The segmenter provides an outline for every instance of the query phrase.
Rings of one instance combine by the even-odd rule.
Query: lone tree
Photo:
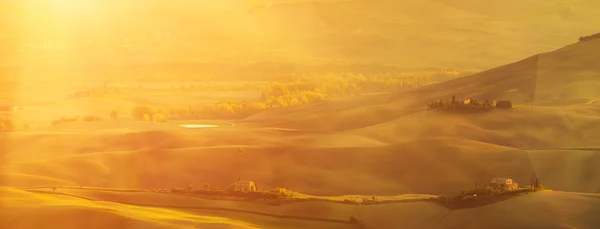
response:
[[[9,132],[8,128],[4,121],[0,121],[0,132]]]
[[[118,115],[118,111],[114,110],[112,112],[111,110],[110,117],[113,117],[111,118],[116,119]]]

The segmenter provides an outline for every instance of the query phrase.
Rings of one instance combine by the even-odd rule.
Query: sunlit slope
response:
[[[386,122],[419,112],[425,111],[428,102],[443,99],[449,99],[456,94],[456,99],[474,97],[480,100],[513,100],[516,104],[534,100],[537,72],[538,55],[520,61],[472,75],[432,85],[409,92],[394,94],[371,95],[346,98],[330,101],[319,104],[265,111],[247,119],[248,122],[259,123],[272,123],[291,128],[314,130],[345,130],[359,128]],[[312,125],[305,125],[310,121]]]
[[[495,17],[505,17],[513,20],[526,18],[527,17],[537,17],[540,19],[549,19],[555,17],[565,18],[584,17],[577,14],[582,11],[586,11],[591,8],[600,6],[598,2],[592,1],[569,0],[557,1],[529,0],[518,0],[496,1],[484,2],[473,0],[462,0],[458,1],[446,0],[432,0],[432,1],[440,4],[473,13]],[[544,17],[539,17],[543,13],[548,14]],[[532,10],[539,14],[531,14]]]
[[[173,221],[192,214],[205,215],[241,220],[267,229],[290,228],[352,228],[352,225],[336,224],[306,220],[282,219],[248,213],[226,211],[203,211],[202,207],[213,207],[230,208],[253,212],[260,212],[269,214],[313,218],[325,218],[340,219],[352,216],[359,218],[370,228],[397,228],[401,229],[422,228],[448,229],[453,228],[490,228],[494,229],[515,228],[553,229],[557,228],[594,228],[600,221],[596,216],[600,213],[600,196],[596,194],[590,194],[563,192],[542,192],[513,198],[503,201],[477,208],[450,211],[433,203],[419,202],[359,206],[327,202],[304,202],[288,204],[277,206],[268,206],[250,203],[221,200],[208,200],[175,195],[146,193],[125,193],[84,190],[79,191],[65,191],[81,197],[90,198],[109,202],[92,202],[79,199],[79,203],[87,203],[93,210],[95,206],[133,206],[127,205],[113,204],[109,201],[126,201],[131,204],[148,205],[167,205],[174,208],[178,206],[187,207],[186,212],[179,215],[162,215],[164,221]],[[35,194],[37,198],[58,199],[57,194]],[[154,209],[153,214],[170,213],[175,211],[159,209]],[[112,224],[118,228],[129,228],[134,225],[130,224]],[[54,214],[61,216],[67,216],[71,213],[61,211]],[[78,201],[77,199],[61,197],[65,201]],[[132,214],[138,220],[143,220],[156,214],[138,218]],[[232,228],[245,228],[238,223]],[[49,207],[42,207],[37,210],[41,211]],[[150,208],[134,208],[144,210]],[[238,222],[229,220],[233,224]],[[187,221],[176,221],[182,223]]]
[[[225,227],[236,228],[258,228],[250,224],[225,218],[201,216],[177,211],[155,208],[149,208],[105,202],[93,202],[71,197],[38,194],[7,188],[0,188],[1,197],[0,202],[0,224],[5,228],[59,228],[63,229],[76,228],[183,228],[201,225],[205,228],[221,228]]]
[[[597,87],[600,80],[600,71],[595,63],[600,52],[600,40],[591,40],[570,45],[554,51],[537,55],[515,62],[468,76],[435,84],[404,93],[360,96],[335,100],[313,105],[273,110],[260,113],[247,119],[248,122],[257,123],[261,122],[293,128],[317,130],[329,130],[354,129],[386,122],[419,112],[425,111],[428,101],[446,100],[455,95],[457,99],[474,97],[478,100],[511,100],[514,104],[521,106],[530,104],[556,106],[579,104],[585,104],[589,105],[572,109],[579,110],[588,110],[596,115],[597,108],[592,101],[600,96]],[[552,112],[564,113],[565,107],[535,109],[549,116]],[[495,116],[499,118],[504,116],[495,112],[489,114],[478,114],[473,116],[482,117]],[[311,125],[305,124],[312,121]]]
[[[459,228],[471,229],[482,228],[499,229],[512,228],[552,229],[575,228],[588,229],[595,228],[600,222],[596,215],[600,214],[600,196],[597,194],[584,194],[561,192],[543,192],[535,194],[517,197],[490,205],[472,209],[453,211],[448,214],[445,218],[430,228],[442,229]]]
[[[190,184],[197,186],[207,182],[220,186],[227,186],[239,178],[254,180],[262,187],[272,188],[281,186],[304,193],[324,195],[359,194],[395,195],[405,193],[442,193],[457,192],[470,187],[477,182],[485,183],[490,177],[503,176],[511,177],[522,183],[528,182],[534,170],[544,183],[557,190],[596,192],[600,189],[598,185],[600,162],[597,153],[587,151],[565,150],[562,157],[554,157],[547,151],[526,152],[499,144],[520,144],[520,139],[536,139],[534,132],[485,131],[477,129],[467,122],[440,117],[441,122],[462,122],[462,127],[455,129],[459,135],[452,137],[451,129],[442,129],[436,137],[422,136],[424,129],[411,129],[401,123],[396,123],[348,132],[344,135],[333,135],[329,137],[314,133],[308,135],[291,132],[247,132],[233,129],[207,132],[209,141],[197,137],[197,142],[186,140],[192,136],[198,136],[202,133],[177,134],[176,130],[122,134],[110,134],[100,135],[89,132],[71,136],[47,134],[40,138],[61,144],[59,148],[43,147],[47,142],[36,140],[30,136],[13,136],[13,148],[3,169],[6,184],[14,186],[62,185],[76,185],[121,188],[159,188],[184,187]],[[41,148],[16,147],[24,142],[36,143]],[[360,146],[358,139],[366,137],[375,139]],[[354,146],[341,146],[343,140],[352,141]],[[429,126],[432,136],[436,129]],[[240,154],[238,148],[244,148],[244,153]],[[310,177],[320,177],[318,182]],[[538,143],[547,144],[542,138]],[[527,160],[529,155],[533,164]]]
[[[376,225],[380,228],[389,228],[393,225],[416,226],[416,224],[425,224],[432,218],[437,218],[446,212],[444,208],[433,203],[422,201],[409,202],[398,204],[385,204],[366,206],[361,206],[325,201],[311,201],[288,203],[276,206],[242,201],[220,200],[197,198],[188,196],[152,193],[103,191],[91,190],[66,189],[59,188],[56,192],[97,200],[126,203],[137,205],[168,206],[175,208],[180,207],[192,212],[236,219],[263,226],[261,228],[334,228],[355,228],[355,226],[341,223],[334,223],[320,222],[314,219],[327,219],[339,221],[347,221],[351,216],[360,217],[369,225]],[[207,211],[212,208],[223,209],[220,211]],[[291,219],[286,217],[296,217],[305,219]],[[234,212],[236,211],[245,211],[248,213]],[[276,218],[282,216],[287,218]],[[271,216],[258,215],[265,214]]]
[[[294,146],[295,138],[284,138],[289,146],[274,146],[246,145],[203,148],[180,145],[175,149],[154,149],[142,148],[135,150],[125,145],[103,141],[92,135],[81,137],[69,147],[56,151],[49,148],[37,159],[19,159],[18,154],[36,155],[31,151],[15,151],[7,156],[14,159],[7,162],[4,169],[7,185],[22,186],[57,185],[67,182],[77,185],[122,188],[160,188],[183,187],[189,184],[199,185],[206,182],[225,187],[240,177],[256,181],[263,187],[272,188],[281,186],[309,194],[370,194],[435,193],[461,190],[476,181],[498,173],[524,174],[529,170],[520,152],[503,153],[508,161],[494,162],[500,153],[512,149],[488,144],[452,139],[433,139],[407,142],[402,144],[387,146],[342,147]],[[63,152],[74,152],[81,147],[78,142],[84,142],[88,145],[95,145],[100,141],[104,142],[105,148],[99,147],[89,153],[69,154]],[[458,161],[454,164],[447,164],[450,154],[463,158],[475,158],[467,161]],[[137,142],[150,141],[150,135],[145,135]],[[314,183],[313,176],[319,176],[324,182]],[[36,179],[15,175],[24,174],[41,177]],[[439,173],[450,174],[442,180],[437,178]],[[514,164],[517,169],[504,167],[505,163]],[[238,146],[244,149],[244,155],[239,155]],[[241,138],[246,137],[238,131],[237,136]],[[369,185],[356,186],[357,182]],[[488,154],[479,154],[481,150]],[[52,139],[53,135],[44,137]]]
[[[532,175],[531,167],[543,181],[559,190],[598,192],[600,187],[594,185],[600,178],[599,170],[592,167],[600,162],[595,151],[562,150],[561,157],[548,155],[556,155],[550,149],[564,147],[599,147],[600,141],[597,137],[600,133],[600,108],[594,98],[598,97],[595,90],[598,79],[598,67],[595,63],[599,42],[594,40],[571,45],[555,51],[534,56],[527,59],[455,80],[444,82],[409,92],[390,95],[371,95],[333,100],[319,104],[266,111],[245,120],[253,124],[324,132],[341,131],[388,144],[401,144],[412,141],[421,148],[412,149],[417,152],[423,152],[432,145],[417,143],[421,138],[450,138],[468,142],[460,145],[458,140],[438,140],[440,154],[453,145],[458,148],[473,147],[468,141],[483,142],[491,145],[530,149],[540,149],[532,160],[533,166],[526,165],[530,170],[508,174],[497,170],[494,176],[509,175],[526,182]],[[453,95],[462,98],[474,97],[480,100],[512,100],[516,106],[509,110],[498,109],[488,112],[456,112],[425,109],[427,102],[442,99],[450,99]],[[522,169],[521,165],[507,165],[506,171]],[[488,158],[476,158],[486,165]],[[487,151],[482,149],[478,153],[485,156]],[[541,93],[549,90],[554,96]],[[521,151],[525,161],[527,154]],[[407,153],[397,150],[397,154]],[[451,166],[464,166],[458,163]]]
[[[46,4],[18,2],[2,3],[8,22],[0,25],[7,30],[16,32],[4,34],[1,45],[3,66],[49,64],[57,64],[105,66],[95,70],[107,70],[106,66],[126,66],[136,63],[163,64],[206,62],[236,66],[240,63],[259,61],[286,63],[327,65],[332,64],[374,64],[404,67],[442,67],[487,68],[525,57],[531,53],[544,52],[573,41],[579,36],[597,32],[598,7],[592,7],[593,0],[572,1],[566,6],[563,0],[539,1],[505,1],[489,4],[471,1],[413,0],[345,1],[258,1],[264,3],[254,4],[242,0],[212,1],[199,1],[178,0],[166,2],[129,1],[122,2],[88,1],[84,3],[61,1]],[[53,71],[76,73],[93,73],[95,69],[69,67]],[[138,66],[136,70],[128,71],[128,75],[138,73],[151,66]],[[166,66],[155,65],[156,70]]]
[[[586,147],[597,146],[600,142],[597,136],[600,134],[600,105],[579,105],[567,107],[537,107],[539,106],[516,108],[509,110],[497,110],[489,112],[468,114],[425,110],[388,121],[362,128],[349,131],[349,132],[383,142],[391,143],[430,137],[449,137],[473,140],[512,147],[537,148],[576,147]]]
[[[596,39],[591,41],[575,43],[557,50],[533,56],[523,60],[469,76],[445,82],[414,91],[414,99],[421,102],[425,99],[433,100],[443,98],[449,98],[453,95],[460,97],[474,97],[480,100],[486,99],[493,100],[511,100],[516,103],[524,103],[533,102],[534,104],[561,105],[577,103],[585,103],[592,99],[600,97],[600,93],[597,89],[600,82],[600,67],[596,64],[600,54],[600,40]]]
[[[567,104],[576,102],[585,103],[593,99],[600,97],[600,66],[597,61],[600,59],[600,39],[596,39],[585,42],[576,43],[549,53],[539,55],[538,70],[538,75],[536,83],[536,102],[550,104]]]
[[[477,182],[486,183],[491,177],[508,176],[525,185],[535,172],[544,184],[556,190],[600,192],[600,158],[595,151],[543,149],[561,147],[597,147],[600,110],[597,104],[566,107],[562,110],[548,107],[518,108],[512,111],[497,111],[481,114],[462,115],[431,111],[422,111],[376,125],[342,132],[320,133],[315,132],[252,128],[229,128],[202,130],[165,129],[161,131],[119,132],[85,131],[74,134],[49,133],[39,134],[15,134],[10,136],[10,148],[3,170],[6,185],[18,186],[59,185],[76,185],[123,188],[160,188],[183,187],[189,184],[197,186],[205,182],[226,186],[239,178],[255,180],[262,187],[284,187],[306,193],[323,195],[358,194],[446,193],[459,191],[471,187]],[[538,150],[517,150],[521,146]],[[239,147],[244,149],[243,155],[238,152]],[[320,177],[318,182],[310,177]],[[352,142],[344,145],[344,140]]]

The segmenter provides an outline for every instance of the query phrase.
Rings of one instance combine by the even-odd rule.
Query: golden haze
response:
[[[599,224],[600,158],[598,151],[600,129],[599,35],[577,41],[578,37],[598,33],[600,2],[593,0],[511,0],[486,2],[473,0],[356,0],[269,0],[171,1],[1,0],[0,5],[0,44],[0,228],[287,228],[590,228]],[[512,109],[467,110],[427,109],[427,103],[451,99],[454,94],[461,101],[512,100]],[[514,192],[482,189],[493,177],[510,177],[522,185]],[[528,191],[532,177],[537,177],[544,186]],[[257,188],[256,192],[221,191],[245,186]],[[487,192],[478,199],[466,198],[469,192]],[[240,179],[257,183],[245,183],[229,186]]]

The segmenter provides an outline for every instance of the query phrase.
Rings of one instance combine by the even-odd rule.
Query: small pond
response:
[[[181,124],[180,127],[192,129],[199,128],[212,128],[219,127],[218,125],[204,124]]]

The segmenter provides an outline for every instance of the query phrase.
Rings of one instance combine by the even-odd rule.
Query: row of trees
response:
[[[593,34],[588,36],[583,36],[579,38],[579,42],[588,41],[594,39],[600,38],[600,33],[595,33],[597,34]]]
[[[455,78],[474,73],[474,71],[460,71],[448,69],[439,69],[438,70],[407,72],[382,73],[374,74],[334,73],[311,75],[303,75],[291,74],[280,77],[279,81],[285,82],[290,89],[298,91],[307,90],[315,90],[332,95],[338,94],[343,95],[356,93],[360,91],[368,93],[376,91],[410,89],[449,79]],[[254,84],[249,83],[245,84],[237,84],[225,85],[196,83],[198,84],[171,86],[171,90],[194,91],[221,91],[246,90],[254,88]],[[260,90],[264,90],[263,86]]]
[[[463,73],[452,70],[429,71],[406,73],[387,73],[367,75],[359,74],[337,74],[305,75],[301,76],[293,75],[289,77],[295,80],[271,83],[260,85],[260,97],[259,101],[222,102],[210,105],[195,105],[155,108],[148,106],[135,106],[132,111],[132,116],[139,120],[156,121],[160,122],[170,118],[179,119],[194,119],[198,118],[213,119],[222,119],[243,118],[271,108],[292,106],[315,103],[338,97],[377,92],[386,92],[407,90],[429,85],[434,77],[449,77],[453,78],[460,77]],[[198,89],[203,87],[195,86],[189,88]],[[158,114],[158,118],[153,117]]]
[[[83,121],[86,122],[91,122],[98,121],[102,120],[102,118],[95,116],[90,115],[86,115],[84,116],[64,117],[54,120],[49,124],[53,126],[54,126],[66,123]],[[4,120],[0,119],[0,133],[4,132],[12,132],[17,130],[15,123],[10,120]],[[28,130],[32,127],[28,124],[30,123],[24,123],[22,129],[24,130]],[[38,129],[42,126],[38,123],[37,127]]]
[[[73,122],[77,122],[81,121],[90,122],[98,121],[102,120],[102,118],[95,116],[90,115],[86,115],[84,116],[64,117],[62,117],[59,119],[52,121],[51,124],[53,126],[66,123]]]
[[[310,91],[304,91],[296,93],[277,96],[271,96],[263,101],[250,102],[246,101],[238,102],[222,102],[211,105],[197,105],[179,106],[163,107],[163,108],[147,106],[135,106],[132,110],[132,116],[137,119],[147,121],[163,122],[169,119],[228,119],[245,118],[257,113],[271,108],[293,106],[304,104],[308,104],[326,100],[329,96],[321,93]]]
[[[169,119],[231,119],[247,117],[270,108],[267,104],[259,102],[240,102],[236,103],[232,102],[223,102],[212,105],[202,105],[174,106],[161,108],[146,106],[137,106],[132,109],[132,116],[136,119],[144,121],[163,122],[167,121]]]
[[[147,121],[160,122],[166,122],[167,118],[164,109],[160,108],[157,108],[149,106],[136,106],[132,109],[132,113],[131,113],[133,117],[139,120]],[[112,117],[116,119],[117,114],[114,110],[111,114]]]
[[[335,97],[358,94],[378,92],[386,92],[407,90],[425,86],[435,82],[456,78],[473,73],[472,71],[465,72],[443,69],[432,71],[384,73],[366,75],[362,74],[345,73],[341,74],[331,74],[294,76],[292,81],[275,83],[270,85],[263,86],[261,95],[263,99],[267,99],[274,95],[275,97],[305,91],[312,91],[325,94],[331,97]]]

